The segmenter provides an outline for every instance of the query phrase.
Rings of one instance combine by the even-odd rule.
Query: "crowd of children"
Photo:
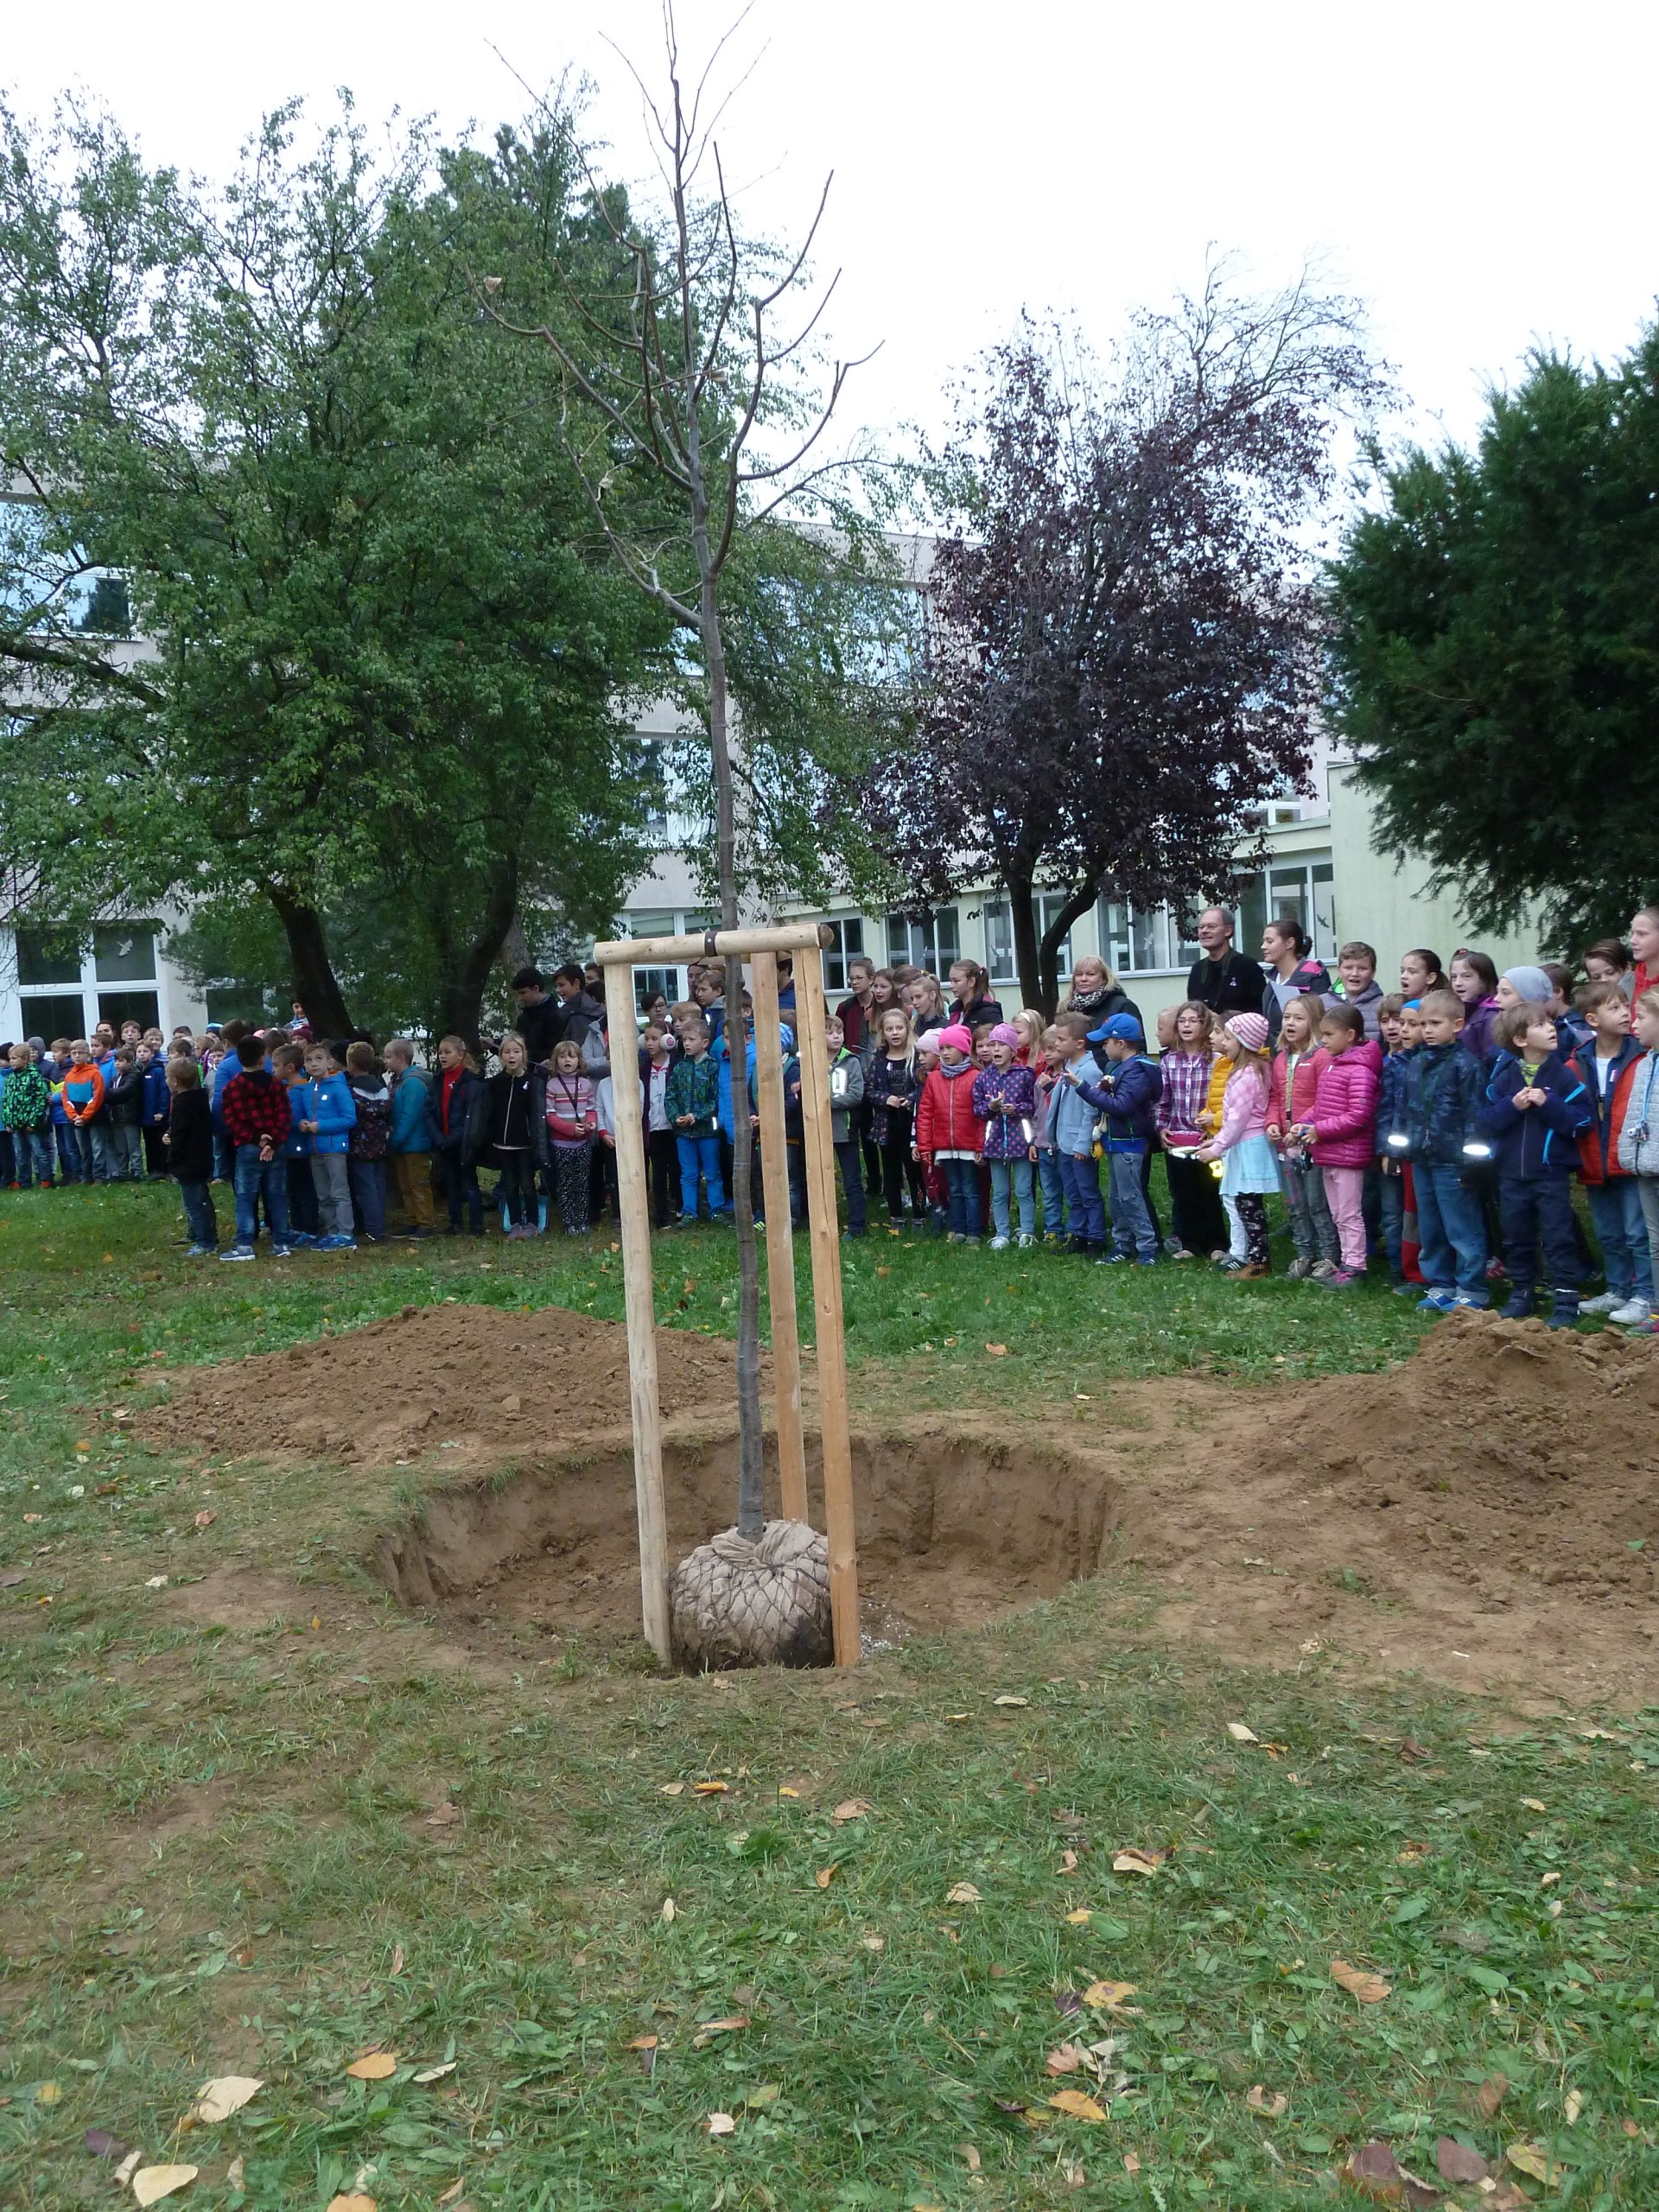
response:
[[[1183,1003],[1161,1014],[1150,1046],[1139,1014],[1102,961],[1080,958],[1062,1012],[1003,1014],[982,967],[961,960],[948,978],[853,960],[847,997],[825,1020],[833,1139],[852,1237],[865,1235],[872,1201],[893,1229],[930,1229],[957,1243],[1055,1246],[1104,1265],[1203,1260],[1245,1281],[1271,1272],[1267,1200],[1282,1198],[1294,1249],[1288,1276],[1342,1292],[1378,1267],[1428,1311],[1486,1306],[1507,1281],[1507,1316],[1545,1309],[1557,1328],[1592,1311],[1624,1327],[1651,1329],[1659,1242],[1659,907],[1636,915],[1630,945],[1604,939],[1582,955],[1583,983],[1555,963],[1497,969],[1480,951],[1404,953],[1397,992],[1383,994],[1370,945],[1344,944],[1333,980],[1288,917],[1269,924],[1256,976],[1217,925]],[[219,1249],[213,1184],[231,1185],[235,1234],[222,1259],[252,1259],[263,1223],[273,1252],[346,1249],[387,1235],[389,1197],[400,1202],[399,1236],[431,1236],[441,1204],[451,1234],[482,1234],[487,1205],[480,1167],[497,1175],[487,1205],[508,1237],[586,1231],[614,1196],[614,1070],[594,970],[560,969],[554,998],[531,968],[515,977],[518,1024],[486,1055],[457,1035],[441,1039],[429,1070],[410,1040],[314,1040],[306,1027],[123,1033],[1,1047],[0,1180],[12,1187],[168,1174],[179,1183],[194,1254]],[[747,1117],[760,1139],[754,1039],[748,997],[728,1025],[723,963],[694,964],[685,1002],[651,1007],[636,1052],[652,1214],[658,1228],[732,1214],[734,1034],[741,1033]],[[779,963],[788,1181],[794,1226],[805,1220],[805,1179],[793,975]],[[1583,1295],[1598,1269],[1572,1201],[1574,1178],[1584,1185],[1605,1288]],[[1169,1227],[1160,1225],[1148,1170],[1165,1160]]]

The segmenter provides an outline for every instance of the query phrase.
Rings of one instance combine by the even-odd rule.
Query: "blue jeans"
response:
[[[12,1131],[16,1178],[20,1188],[31,1188],[31,1171],[43,1187],[54,1180],[54,1149],[51,1132]]]
[[[191,1242],[194,1246],[213,1249],[217,1248],[218,1232],[216,1215],[208,1184],[201,1181],[180,1181],[179,1188]]]
[[[949,1225],[950,1233],[977,1238],[982,1230],[979,1185],[979,1162],[977,1158],[940,1160],[938,1164],[945,1177],[949,1203]]]
[[[866,1199],[862,1174],[860,1142],[855,1138],[833,1144],[834,1154],[840,1167],[847,1200],[849,1231],[854,1234],[863,1235],[867,1228]],[[759,1191],[760,1179],[758,1173],[754,1176],[753,1187]]]
[[[93,1179],[92,1166],[93,1157],[92,1134],[89,1130],[73,1126],[66,1122],[58,1127],[58,1142],[65,1180],[79,1183],[88,1183]]]
[[[706,1183],[709,1209],[711,1218],[723,1211],[727,1203],[722,1182],[721,1147],[718,1135],[696,1136],[676,1132],[681,1183],[681,1218],[696,1221],[698,1213],[699,1177]]]
[[[117,1154],[112,1133],[108,1124],[94,1124],[80,1132],[84,1143],[89,1144],[91,1158],[90,1179],[95,1182],[105,1182],[116,1179],[118,1175]]]
[[[1127,1255],[1132,1252],[1144,1263],[1154,1262],[1159,1255],[1160,1241],[1142,1183],[1145,1148],[1133,1152],[1109,1151],[1106,1155],[1114,1249]]]
[[[386,1173],[385,1161],[348,1158],[349,1188],[358,1217],[357,1225],[359,1232],[378,1242],[385,1237]]]
[[[1490,1302],[1485,1274],[1488,1250],[1481,1194],[1465,1186],[1459,1166],[1420,1160],[1414,1162],[1421,1274],[1429,1289],[1456,1291],[1482,1308]]]
[[[1654,1285],[1648,1236],[1637,1178],[1626,1175],[1586,1187],[1586,1197],[1602,1255],[1607,1289],[1627,1300],[1634,1295],[1652,1303]]]
[[[262,1162],[257,1144],[246,1144],[235,1147],[233,1181],[236,1242],[240,1246],[253,1247],[257,1236],[257,1205],[263,1200],[274,1247],[285,1249],[289,1243],[285,1162],[279,1155]]]
[[[1057,1154],[1073,1238],[1092,1247],[1103,1249],[1106,1240],[1106,1218],[1099,1182],[1098,1164],[1090,1154],[1079,1158],[1065,1153]]]
[[[1404,1173],[1380,1174],[1381,1240],[1393,1282],[1398,1283],[1405,1280],[1403,1263],[1403,1234],[1405,1216]]]
[[[989,1165],[992,1213],[996,1235],[1007,1238],[1011,1232],[1011,1194],[1017,1205],[1020,1235],[1032,1235],[1035,1226],[1033,1163],[1027,1158],[990,1161]]]
[[[1047,1235],[1058,1236],[1064,1232],[1066,1218],[1066,1209],[1063,1180],[1057,1155],[1051,1147],[1039,1147],[1037,1166],[1041,1183],[1044,1231]]]

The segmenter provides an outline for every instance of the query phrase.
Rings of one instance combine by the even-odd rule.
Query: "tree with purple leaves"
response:
[[[932,460],[942,537],[932,575],[931,648],[911,737],[886,755],[866,804],[919,907],[995,880],[1010,897],[1016,965],[1025,1003],[1053,1008],[1062,949],[1071,924],[1102,896],[1143,909],[1225,895],[1259,860],[1246,840],[1265,800],[1306,786],[1320,694],[1318,576],[1321,525],[1338,493],[1344,429],[1370,414],[1386,390],[1353,302],[1303,281],[1267,302],[1238,295],[1218,264],[1198,298],[1141,318],[1115,376],[1103,380],[1058,340],[1031,326],[988,358],[983,401],[963,410],[950,444]],[[1039,922],[1033,893],[1062,891]]]

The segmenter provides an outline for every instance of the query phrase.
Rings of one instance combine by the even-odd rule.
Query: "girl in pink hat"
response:
[[[1281,1188],[1276,1158],[1265,1133],[1270,1099],[1269,1030],[1265,1018],[1254,1011],[1232,1014],[1223,1027],[1217,1050],[1233,1064],[1224,1089],[1221,1127],[1193,1155],[1199,1161],[1224,1159],[1221,1195],[1236,1210],[1245,1231],[1246,1256],[1243,1262],[1230,1255],[1217,1263],[1222,1270],[1244,1279],[1265,1277],[1271,1272],[1265,1199]]]
[[[950,1241],[978,1243],[981,1229],[978,1173],[986,1125],[974,1107],[973,1038],[968,1029],[951,1024],[938,1033],[938,1064],[923,1084],[916,1116],[914,1147],[917,1160],[943,1168],[948,1190]]]

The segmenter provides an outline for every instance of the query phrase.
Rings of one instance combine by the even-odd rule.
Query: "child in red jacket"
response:
[[[1319,1038],[1330,1058],[1319,1077],[1311,1117],[1292,1127],[1291,1140],[1312,1147],[1313,1162],[1322,1170],[1327,1205],[1337,1225],[1341,1263],[1334,1273],[1319,1279],[1324,1288],[1347,1289],[1364,1275],[1367,1254],[1362,1202],[1365,1170],[1374,1160],[1381,1053],[1376,1043],[1365,1041],[1363,1013],[1345,1001],[1325,1009]]]
[[[973,1109],[974,1069],[972,1033],[961,1025],[951,1025],[939,1034],[939,1064],[923,1085],[916,1116],[914,1152],[918,1160],[943,1168],[949,1193],[950,1242],[978,1242],[982,1224],[978,1183],[979,1162],[983,1146],[985,1122]]]

